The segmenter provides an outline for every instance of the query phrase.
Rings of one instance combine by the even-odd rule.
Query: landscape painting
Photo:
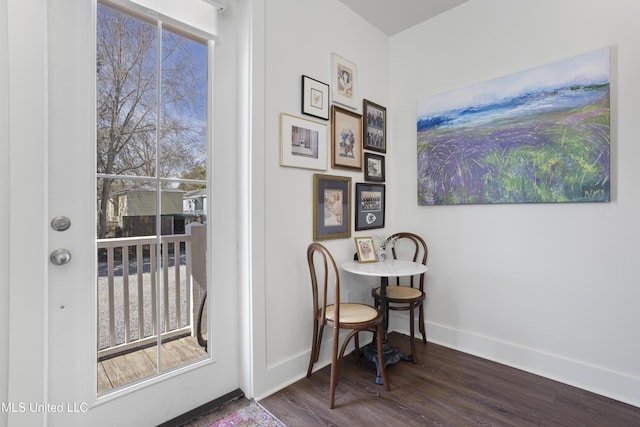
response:
[[[417,106],[417,171],[418,205],[504,204],[512,203],[610,202],[610,118],[609,49],[605,48],[494,80],[420,100]]]

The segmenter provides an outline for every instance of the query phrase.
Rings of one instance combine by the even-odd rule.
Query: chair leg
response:
[[[380,369],[380,372],[385,390],[390,391],[390,386],[386,373],[384,357],[383,349],[382,336],[382,324],[378,324],[376,329],[377,341],[378,364]]]
[[[320,326],[320,329],[318,329],[318,321],[314,321],[313,334],[313,338],[311,351],[309,364],[307,372],[307,378],[311,377],[314,364],[318,361],[324,326],[324,325]]]
[[[337,385],[339,374],[339,365],[340,361],[338,355],[339,328],[334,327],[333,341],[332,346],[333,346],[331,367],[330,387],[329,404],[329,408],[334,409],[335,392]]]
[[[424,317],[424,307],[422,302],[419,307],[419,331],[421,332],[423,340],[423,344],[427,343],[426,337],[426,333]]]
[[[413,363],[417,364],[418,362],[416,349],[415,344],[415,312],[414,308],[415,308],[412,304],[409,309],[410,313],[410,332],[411,348]]]
[[[357,365],[359,366],[360,364],[360,352],[359,337],[359,333],[356,333],[354,337],[354,345],[355,349],[354,349],[356,360]]]

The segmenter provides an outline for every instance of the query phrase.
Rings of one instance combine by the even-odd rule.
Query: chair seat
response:
[[[387,298],[390,300],[412,300],[420,298],[425,294],[418,289],[407,286],[397,286],[387,286]],[[380,287],[373,290],[373,295],[380,298]]]
[[[363,323],[372,321],[379,316],[379,311],[373,307],[365,304],[349,303],[342,303],[340,306],[340,323]],[[326,309],[326,318],[331,321],[335,321],[335,305],[329,305]]]

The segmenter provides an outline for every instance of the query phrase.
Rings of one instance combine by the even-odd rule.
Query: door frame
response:
[[[28,402],[47,402],[46,378],[48,374],[47,347],[47,291],[46,287],[48,234],[44,226],[48,213],[42,206],[33,206],[33,201],[46,201],[47,152],[46,99],[46,33],[46,0],[23,2],[19,0],[6,0],[7,22],[8,101],[9,177],[8,269],[9,273],[7,379],[7,402],[15,406]],[[7,411],[7,425],[20,424],[45,425],[46,413],[21,411],[19,405],[17,410]]]

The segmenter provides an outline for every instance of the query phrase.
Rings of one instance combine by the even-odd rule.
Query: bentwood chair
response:
[[[424,322],[424,302],[425,298],[424,285],[425,274],[423,273],[417,277],[403,278],[403,283],[398,276],[393,286],[391,278],[387,287],[387,304],[388,310],[409,311],[411,347],[413,362],[418,364],[415,344],[415,311],[418,310],[418,328],[422,335],[423,344],[426,344],[426,334]],[[428,249],[424,240],[416,234],[407,232],[402,232],[391,235],[386,241],[386,246],[391,248],[393,259],[406,259],[426,265],[427,261]],[[376,307],[380,307],[380,287],[371,290]]]
[[[355,303],[340,303],[340,277],[334,260],[330,252],[322,245],[318,243],[311,243],[307,250],[307,257],[311,278],[314,311],[313,320],[313,336],[311,354],[307,374],[307,379],[311,377],[314,364],[318,361],[325,326],[332,328],[332,351],[330,385],[329,406],[332,410],[334,404],[336,387],[339,379],[339,368],[348,344],[353,337],[356,357],[359,362],[359,342],[358,333],[362,331],[370,331],[376,334],[378,365],[385,390],[390,390],[385,370],[382,346],[382,312],[370,305]],[[340,329],[351,330],[339,348]],[[331,304],[328,302],[332,292],[335,303]]]

